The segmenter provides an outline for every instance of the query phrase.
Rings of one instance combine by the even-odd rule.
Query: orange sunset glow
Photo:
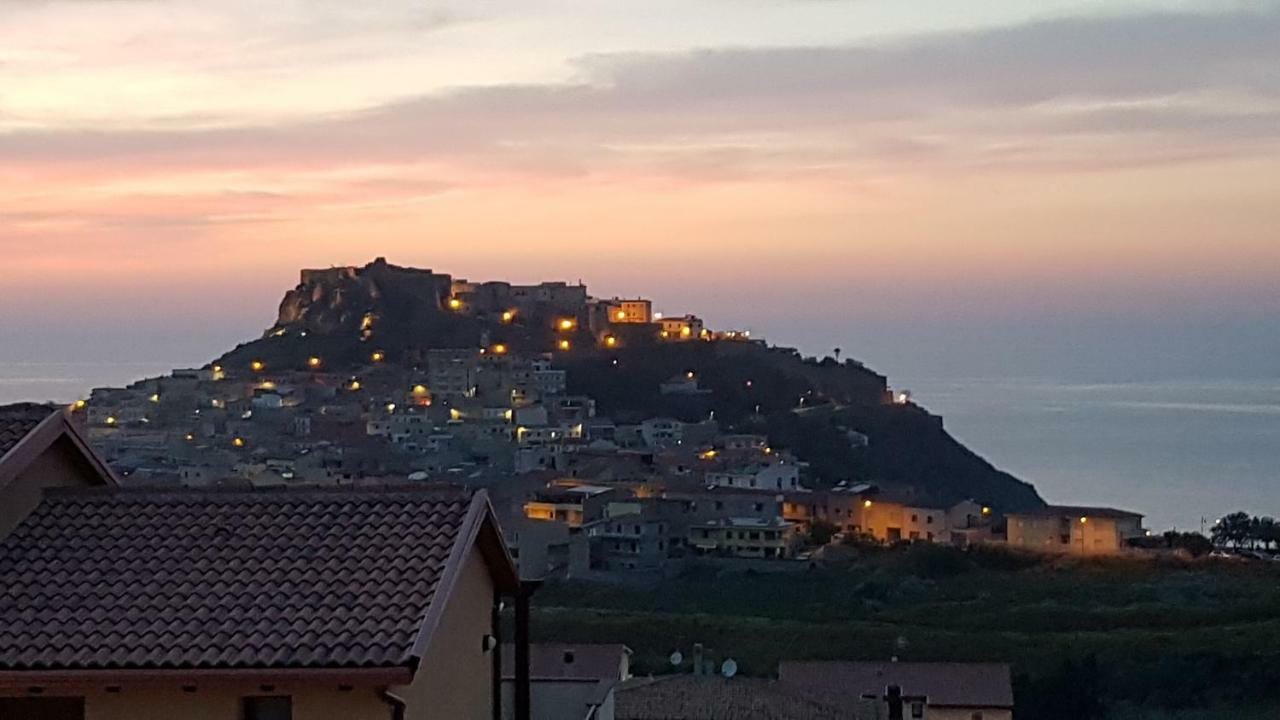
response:
[[[726,324],[782,331],[805,343],[822,323],[912,324],[981,318],[1031,322],[1045,302],[1072,317],[1142,316],[1172,305],[1191,313],[1275,310],[1280,271],[1275,84],[1277,13],[1274,6],[1227,11],[1215,4],[1123,2],[1095,11],[1065,2],[995,5],[960,16],[939,4],[812,2],[602,4],[589,13],[565,3],[380,3],[368,8],[286,1],[259,13],[251,3],[50,1],[0,7],[0,236],[8,263],[0,303],[23,312],[4,321],[10,331],[47,328],[52,348],[75,347],[77,307],[95,319],[129,316],[153,329],[196,317],[230,337],[263,324],[261,309],[304,266],[365,262],[375,254],[464,276],[583,279],[605,292],[633,292],[640,283],[675,306],[697,302]],[[801,324],[787,318],[818,303]],[[33,302],[53,281],[56,296]],[[180,353],[204,346],[187,336]],[[743,313],[748,297],[767,306]]]

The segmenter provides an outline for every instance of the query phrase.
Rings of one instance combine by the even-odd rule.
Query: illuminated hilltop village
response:
[[[995,469],[947,435],[940,420],[890,388],[886,378],[853,360],[805,358],[795,349],[774,347],[745,331],[711,329],[696,314],[660,315],[648,298],[595,298],[583,284],[474,282],[427,270],[397,267],[380,258],[366,266],[303,270],[269,330],[201,368],[179,370],[120,389],[100,388],[78,406],[98,444],[127,482],[213,486],[367,485],[394,482],[437,482],[489,488],[521,571],[533,576],[585,573],[595,569],[655,569],[689,556],[789,559],[820,535],[957,544],[1004,542],[1067,552],[1112,553],[1141,531],[1139,515],[1102,508],[1048,508],[1029,485]]]

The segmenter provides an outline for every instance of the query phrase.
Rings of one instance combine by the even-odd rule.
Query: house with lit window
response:
[[[728,517],[690,525],[686,544],[695,554],[742,558],[783,559],[791,557],[799,542],[799,536],[793,523],[780,519]]]
[[[570,528],[578,528],[604,518],[608,504],[614,498],[614,488],[575,484],[557,484],[535,492],[532,498],[524,504],[524,517],[535,520],[548,520],[566,523]]]
[[[701,319],[693,315],[686,315],[678,317],[662,318],[658,321],[660,325],[660,337],[665,340],[676,341],[686,341],[699,339],[705,334],[705,326]]]
[[[1005,514],[1007,546],[1040,551],[1087,555],[1104,555],[1120,553],[1127,545],[1128,540],[1144,536],[1141,514],[1112,508],[1079,506],[1049,506],[1036,510]]]
[[[601,304],[607,309],[609,322],[617,324],[648,324],[653,322],[652,301],[643,298],[627,299],[614,298]]]
[[[162,490],[101,487],[49,489],[38,506],[0,543],[0,584],[6,591],[0,614],[0,717],[48,720],[106,720],[130,718],[199,718],[213,720],[283,720],[295,718],[346,720],[429,719],[491,720],[502,713],[500,602],[515,600],[518,638],[523,638],[527,601],[484,493],[412,488],[226,491]]]
[[[806,529],[815,521],[830,523],[846,534],[866,536],[882,542],[921,541],[966,545],[992,541],[993,509],[970,500],[965,500],[947,507],[931,505],[905,495],[884,491],[867,483],[821,491],[787,492],[783,508],[784,517]]]

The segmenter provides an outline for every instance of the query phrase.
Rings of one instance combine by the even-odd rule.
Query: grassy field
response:
[[[881,550],[851,550],[827,567],[777,574],[694,566],[679,576],[644,588],[574,581],[547,585],[536,598],[535,637],[581,641],[623,641],[635,651],[635,667],[641,673],[669,672],[668,655],[677,648],[687,655],[697,641],[716,658],[733,657],[747,674],[771,675],[781,659],[871,659],[1004,661],[1012,663],[1023,717],[1067,717],[1162,718],[1273,717],[1280,702],[1280,570],[1266,564],[1223,561],[1049,559],[1000,551],[971,552],[919,545]],[[1104,714],[1070,704],[1083,694],[1096,696],[1107,708]]]

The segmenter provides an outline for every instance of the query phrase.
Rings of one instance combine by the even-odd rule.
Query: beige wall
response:
[[[406,687],[394,689],[393,693],[406,700],[405,720],[492,720],[492,654],[483,650],[483,637],[491,631],[491,613],[494,589],[488,569],[480,553],[475,551],[461,569],[457,585],[444,611],[443,618],[411,684]]]
[[[535,680],[531,681],[531,715],[534,720],[584,720],[592,702],[598,699],[601,692],[598,682],[593,680]],[[503,685],[503,719],[511,720],[515,717],[514,708],[515,684],[513,680],[504,680]],[[612,707],[612,691],[609,692],[607,714],[602,707],[593,720],[613,720]]]
[[[1078,517],[1031,516],[1009,515],[1007,519],[1007,540],[1009,546],[1042,551],[1089,555],[1112,554],[1120,552],[1122,546],[1121,535],[1115,519],[1090,516],[1085,523],[1081,523]],[[1063,543],[1063,534],[1069,535],[1069,542]]]
[[[366,686],[340,691],[337,682],[323,685],[310,683],[272,683],[273,689],[267,692],[256,683],[220,683],[195,683],[195,692],[185,692],[180,683],[121,685],[119,693],[108,693],[105,685],[47,687],[42,696],[49,697],[72,696],[85,698],[86,720],[240,720],[242,716],[242,699],[248,696],[287,695],[293,698],[293,719],[298,720],[389,720],[392,708],[380,697],[378,689]],[[25,688],[0,689],[2,696],[30,696]]]
[[[6,535],[39,504],[45,487],[89,487],[103,484],[100,479],[68,439],[61,437],[49,447],[0,491],[0,539]]]

